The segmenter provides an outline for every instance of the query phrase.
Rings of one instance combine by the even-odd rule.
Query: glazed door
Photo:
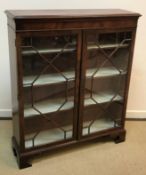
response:
[[[84,49],[83,53],[84,57],[82,74],[84,75],[83,81],[81,89],[81,95],[83,99],[81,103],[81,113],[82,123],[81,130],[82,136],[86,136],[100,132],[114,129],[119,128],[123,126],[123,119],[125,110],[126,98],[127,80],[129,73],[128,69],[130,61],[130,53],[132,41],[132,31],[106,32],[102,32],[95,30],[90,31],[86,31],[84,34]]]
[[[21,94],[22,98],[21,101],[23,102],[21,108],[24,109],[23,117],[24,127],[24,145],[25,149],[32,148],[49,144],[56,144],[66,142],[75,139],[76,135],[77,117],[78,90],[77,86],[79,80],[79,76],[78,72],[80,59],[80,37],[79,32],[63,31],[65,32],[57,31],[58,32],[36,33],[28,34],[21,36],[20,46],[21,52],[22,77],[23,86],[22,87],[23,93]]]

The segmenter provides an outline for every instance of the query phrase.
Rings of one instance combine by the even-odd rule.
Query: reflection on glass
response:
[[[73,135],[73,122],[74,102],[75,80],[76,53],[76,35],[59,35],[57,36],[28,37],[23,38],[21,49],[22,49],[23,73],[24,106],[25,133],[25,148],[31,148],[37,146],[62,140],[71,139]]]
[[[96,132],[117,127],[120,127],[121,123],[122,115],[125,85],[126,78],[127,74],[128,61],[129,55],[129,49],[131,41],[131,36],[132,38],[131,32],[107,33],[97,33],[96,31],[92,31],[87,33],[87,55],[86,76],[84,96],[83,124],[82,135],[87,135]]]

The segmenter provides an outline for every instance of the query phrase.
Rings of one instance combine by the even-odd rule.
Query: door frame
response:
[[[80,79],[79,81],[80,76],[80,72],[81,52],[81,47],[82,41],[81,30],[73,30],[75,31],[69,30],[53,30],[48,31],[35,31],[27,32],[29,31],[23,32],[17,32],[16,36],[17,56],[17,61],[18,65],[17,68],[17,72],[18,80],[17,78],[18,90],[18,109],[19,117],[20,141],[20,148],[22,152],[25,152],[30,151],[36,149],[44,148],[49,146],[63,144],[67,144],[68,142],[72,142],[73,140],[77,140],[78,126],[78,121],[79,99],[79,95]],[[74,105],[73,124],[73,135],[71,139],[63,140],[50,143],[34,147],[29,148],[25,148],[25,142],[24,135],[25,137],[24,130],[25,126],[24,115],[24,107],[23,80],[23,65],[22,61],[23,61],[21,53],[21,48],[22,38],[27,37],[33,36],[35,37],[39,37],[44,36],[42,37],[48,36],[59,35],[57,36],[65,35],[67,34],[73,34],[77,35],[77,47],[76,56],[77,54],[75,69],[75,84],[74,101]]]
[[[80,80],[81,78],[80,87],[80,99],[79,115],[78,136],[78,140],[82,140],[83,139],[92,137],[102,135],[105,133],[107,134],[114,131],[121,129],[123,130],[125,125],[125,119],[127,102],[129,87],[130,82],[131,72],[133,57],[133,53],[135,41],[136,28],[115,29],[114,29],[85,29],[81,32],[83,32],[82,46],[81,61],[81,75]],[[132,34],[130,47],[129,52],[129,59],[127,67],[127,74],[125,82],[125,86],[123,100],[123,108],[121,120],[121,126],[116,128],[112,128],[95,132],[88,135],[88,134],[84,136],[85,135],[82,135],[83,120],[84,106],[84,90],[86,78],[85,74],[86,70],[87,58],[87,36],[89,32],[94,32],[96,31],[99,33],[104,33],[123,32],[131,32]]]

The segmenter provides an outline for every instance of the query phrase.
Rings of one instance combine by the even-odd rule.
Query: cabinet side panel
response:
[[[11,85],[12,103],[13,119],[13,134],[15,137],[19,145],[20,139],[20,132],[19,123],[18,106],[18,101],[17,96],[18,96],[17,79],[17,67],[16,54],[15,39],[16,37],[15,32],[9,25],[8,29],[9,43],[9,53],[10,63]],[[8,23],[10,23],[9,20],[8,18]]]
[[[12,99],[12,108],[14,114],[18,109],[17,93],[17,68],[16,57],[16,53],[15,40],[16,36],[14,31],[9,25],[8,29],[9,41],[9,50],[10,66],[11,81],[11,85]]]

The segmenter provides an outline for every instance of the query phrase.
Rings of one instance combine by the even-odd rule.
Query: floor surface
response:
[[[14,156],[13,155],[11,148],[12,125],[11,120],[6,121],[4,120],[0,120],[0,175],[98,175],[146,175],[146,121],[140,121],[139,122],[133,121],[126,121],[127,136],[126,141],[120,144],[116,144],[111,141],[106,141],[95,142],[72,148],[68,149],[61,150],[49,155],[50,154],[32,160],[33,166],[25,169],[19,170]]]

